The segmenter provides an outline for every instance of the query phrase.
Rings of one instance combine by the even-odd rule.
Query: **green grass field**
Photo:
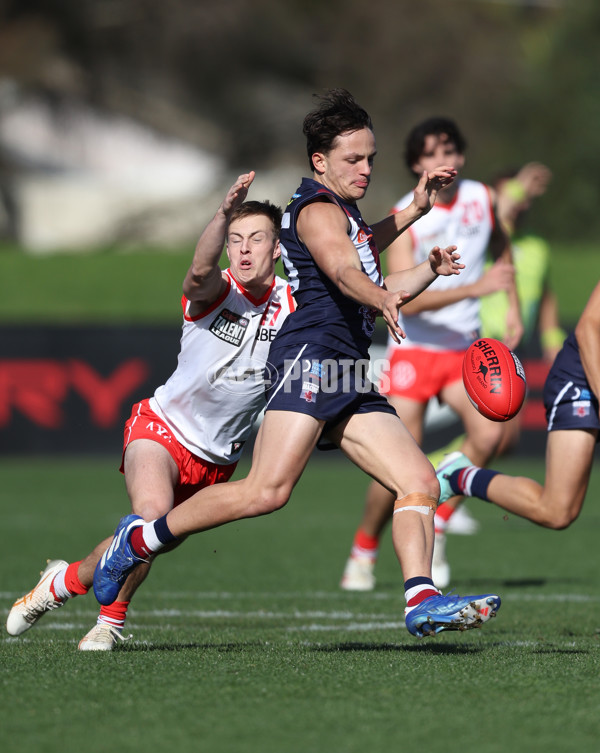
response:
[[[168,252],[152,251],[124,252],[114,249],[92,254],[60,254],[37,257],[24,254],[13,248],[0,246],[0,322],[27,323],[42,321],[49,323],[83,323],[180,322],[179,298],[182,282],[192,257],[193,249],[192,243],[189,249]],[[600,276],[600,256],[598,245],[551,243],[552,255],[550,269],[551,284],[558,298],[561,319],[568,325],[575,322]],[[278,264],[278,273],[284,273]]]
[[[0,644],[2,671],[0,747],[8,753],[30,750],[52,753],[161,750],[220,753],[330,753],[473,750],[479,753],[596,751],[600,734],[600,573],[598,559],[600,473],[595,471],[582,516],[567,532],[545,531],[483,503],[470,500],[469,509],[483,524],[480,535],[450,537],[448,548],[458,593],[496,591],[504,598],[498,618],[481,629],[417,640],[404,630],[402,583],[389,536],[384,539],[375,593],[345,594],[337,586],[368,480],[348,463],[329,455],[312,462],[285,509],[265,518],[237,523],[197,536],[159,561],[131,606],[127,629],[134,638],[110,654],[78,653],[77,640],[94,624],[97,607],[92,595],[77,598],[20,638],[4,637]],[[128,506],[115,460],[26,458],[1,461],[1,606],[5,616],[13,601],[35,583],[46,558],[80,559],[115,523]],[[542,461],[505,460],[503,469],[542,478]]]

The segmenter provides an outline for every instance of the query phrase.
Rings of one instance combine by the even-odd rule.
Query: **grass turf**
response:
[[[401,580],[388,533],[382,545],[375,593],[343,594],[337,586],[368,481],[349,464],[330,455],[312,462],[285,510],[262,519],[243,521],[197,536],[159,562],[131,605],[127,628],[135,637],[110,654],[78,653],[77,640],[94,624],[97,606],[92,596],[79,597],[21,637],[1,640],[2,688],[0,743],[3,751],[138,751],[148,747],[217,753],[254,753],[259,751],[335,753],[424,748],[433,753],[466,747],[482,753],[595,749],[600,732],[597,710],[600,699],[600,577],[595,556],[600,520],[595,501],[600,490],[595,472],[582,517],[566,532],[545,531],[489,505],[471,500],[468,507],[483,524],[480,535],[449,537],[448,549],[458,593],[499,592],[504,602],[497,619],[478,630],[417,640],[404,630]],[[46,557],[78,558],[111,531],[127,505],[116,461],[26,459],[2,461],[1,603],[5,615],[14,599],[33,586]],[[503,469],[542,478],[542,461],[505,460]]]
[[[26,255],[15,248],[0,245],[0,322],[19,323],[36,323],[40,321],[51,323],[179,323],[181,314],[179,304],[182,282],[192,258],[193,243],[189,248],[161,253],[159,249],[131,252],[108,249],[103,252],[38,256]],[[600,256],[597,245],[551,243],[552,257],[550,268],[550,282],[557,296],[561,320],[569,326],[576,322],[587,299],[600,276]],[[283,275],[282,264],[278,261],[277,272]],[[226,259],[223,255],[222,264],[226,267]],[[382,258],[385,266],[385,253]]]

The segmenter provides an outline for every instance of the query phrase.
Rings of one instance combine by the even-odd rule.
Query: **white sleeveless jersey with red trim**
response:
[[[157,388],[149,405],[168,424],[177,440],[193,454],[214,463],[229,464],[238,460],[255,421],[265,405],[265,381],[268,377],[268,357],[270,344],[288,315],[295,307],[290,285],[277,276],[268,292],[260,299],[256,299],[236,281],[230,270],[226,270],[227,289],[206,312],[193,318],[188,315],[190,302],[182,296],[184,319],[177,368],[165,384]]]
[[[440,276],[428,287],[429,291],[444,290],[473,283],[483,275],[487,249],[494,226],[494,214],[489,190],[485,184],[471,180],[461,180],[454,200],[449,204],[435,204],[430,211],[411,226],[409,230],[413,242],[414,264],[418,264],[427,259],[432,247],[455,245],[465,267],[458,276]],[[437,349],[458,350],[466,349],[476,336],[480,326],[480,312],[479,299],[467,298],[437,310],[426,311],[412,316],[403,316],[401,323],[407,335],[401,347],[412,345]],[[413,200],[412,192],[401,199],[392,211],[399,211]]]

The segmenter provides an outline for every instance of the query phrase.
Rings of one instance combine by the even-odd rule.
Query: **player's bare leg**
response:
[[[344,568],[340,585],[343,590],[356,591],[367,591],[375,588],[375,566],[379,549],[379,543],[384,530],[392,518],[396,495],[376,481],[372,481],[368,487],[362,517],[355,535],[351,552]],[[390,397],[389,401],[401,416],[399,409],[408,419],[403,421],[404,425],[420,445],[426,405],[409,400],[402,400]]]
[[[439,488],[433,480],[433,468],[413,438],[397,417],[386,413],[368,413],[353,416],[338,427],[332,436],[351,460],[396,494],[392,530],[393,543],[403,573],[406,603],[406,624],[409,631],[416,636],[434,635],[444,630],[462,630],[479,626],[495,615],[500,606],[500,598],[493,594],[465,597],[455,595],[443,596],[436,589],[431,578],[431,561],[434,527],[433,517]]]
[[[487,491],[488,500],[498,505],[509,512],[525,518],[541,526],[556,529],[566,528],[579,516],[587,490],[596,442],[596,432],[576,430],[549,431],[546,452],[546,474],[544,486],[527,477],[514,477],[502,474],[495,475],[490,481]]]
[[[359,467],[378,480],[396,501],[412,494],[421,494],[435,500],[429,513],[423,514],[409,509],[400,515],[394,516],[393,541],[405,580],[418,576],[430,577],[431,555],[433,544],[433,511],[440,492],[433,468],[403,423],[390,413],[374,412],[352,416],[332,433],[332,438],[337,442],[344,453]]]
[[[131,503],[133,513],[148,521],[165,514],[173,507],[173,490],[179,478],[179,471],[169,452],[160,444],[148,439],[137,439],[129,444],[125,452],[124,465],[126,487]],[[111,650],[120,638],[124,626],[129,604],[137,590],[149,574],[151,563],[143,563],[128,576],[113,604],[109,606],[102,606],[96,625],[79,641],[79,650]],[[81,564],[79,570],[79,577],[91,586],[96,565],[112,541],[112,536],[100,544]]]

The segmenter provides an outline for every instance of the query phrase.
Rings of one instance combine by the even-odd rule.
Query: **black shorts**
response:
[[[269,370],[272,381],[267,390],[267,410],[280,410],[306,414],[326,422],[325,432],[351,415],[372,412],[387,412],[395,415],[395,411],[384,396],[380,394],[368,378],[369,359],[354,359],[339,352],[316,344],[308,343],[301,346],[271,347],[269,358]]]
[[[560,430],[600,430],[599,409],[598,399],[591,390],[587,380],[566,377],[563,370],[559,370],[553,366],[549,373],[544,386],[543,398],[546,411],[546,417],[549,431]]]

